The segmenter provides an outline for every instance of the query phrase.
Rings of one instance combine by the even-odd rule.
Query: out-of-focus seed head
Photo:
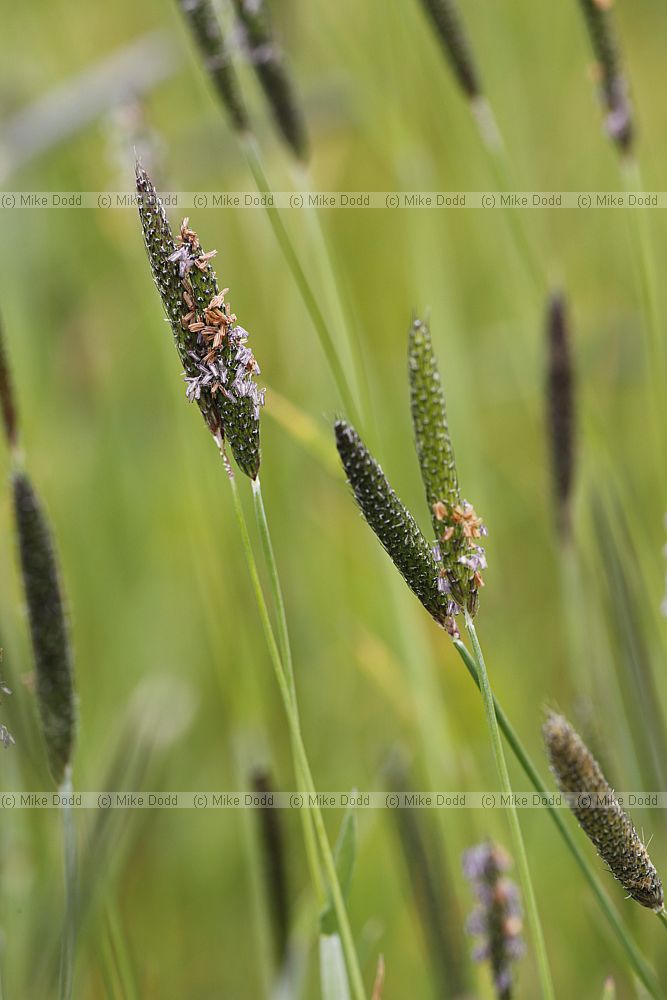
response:
[[[627,91],[627,84],[621,68],[618,49],[611,20],[610,3],[605,0],[580,0],[591,43],[597,62],[600,96],[606,111],[605,126],[610,139],[614,142],[622,153],[630,152],[634,137],[632,110]]]
[[[284,55],[275,35],[266,0],[233,0],[247,55],[256,73],[271,108],[277,128],[298,160],[305,162],[308,157],[308,138],[302,107],[286,65]]]
[[[478,610],[479,590],[484,583],[481,573],[486,567],[485,550],[478,542],[488,531],[470,503],[461,498],[454,455],[447,420],[444,392],[428,326],[420,320],[415,320],[410,330],[408,360],[412,415],[417,454],[436,539],[432,552],[439,567],[439,586],[442,593],[450,594],[453,602],[473,615]]]
[[[56,785],[61,785],[72,759],[76,729],[76,703],[74,687],[73,659],[55,550],[49,524],[29,479],[23,472],[17,471],[12,476],[14,510],[17,530],[22,578],[29,619],[35,668],[37,702],[50,770]]]
[[[337,448],[349,482],[361,512],[410,588],[431,616],[451,634],[458,636],[451,596],[439,587],[439,571],[430,546],[411,515],[394,492],[381,468],[368,451],[354,428],[343,420],[336,420],[335,427]]]
[[[420,0],[434,28],[441,45],[459,84],[468,98],[475,99],[481,95],[481,85],[468,41],[455,0]]]
[[[11,375],[4,339],[2,325],[0,321],[0,410],[2,414],[3,424],[8,445],[12,448],[16,446],[18,438],[18,422]]]
[[[463,872],[470,883],[477,899],[477,904],[468,921],[467,928],[470,934],[481,939],[474,952],[475,961],[490,963],[495,992],[499,1000],[509,1000],[513,986],[512,963],[524,954],[525,948],[522,936],[522,912],[519,891],[515,883],[506,876],[512,865],[510,857],[501,847],[490,842],[486,842],[465,851],[462,861]]]
[[[551,458],[557,526],[562,539],[566,540],[571,532],[571,497],[574,478],[575,451],[574,444],[574,383],[566,302],[562,294],[555,293],[548,302],[546,328],[547,352],[547,420]]]
[[[220,291],[211,262],[217,251],[204,252],[196,234],[184,219],[178,237],[174,239],[162,204],[148,175],[138,164],[136,173],[140,217],[147,251],[154,279],[170,322],[176,345],[184,370],[187,399],[196,402],[211,433],[219,443],[225,438],[239,467],[253,480],[257,477],[260,465],[259,414],[264,402],[264,390],[258,388],[255,378],[260,369],[247,343],[248,332],[239,325],[225,298],[227,289]]]
[[[229,47],[223,33],[211,0],[178,0],[179,6],[190,29],[199,51],[205,72],[210,77],[235,129],[241,132],[248,132],[250,127],[248,116],[242,96],[238,79],[231,57]]]
[[[550,713],[543,727],[543,735],[552,771],[562,793],[568,797],[569,804],[581,827],[592,842],[614,876],[638,903],[657,912],[665,908],[662,883],[644,845],[628,815],[623,809],[595,759],[577,733],[563,716]]]

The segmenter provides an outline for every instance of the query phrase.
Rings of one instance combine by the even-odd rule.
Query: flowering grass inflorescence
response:
[[[215,273],[210,263],[217,251],[204,252],[196,234],[184,219],[178,237],[174,239],[162,204],[148,174],[137,164],[136,176],[140,215],[146,247],[154,278],[171,325],[176,345],[184,370],[187,398],[197,404],[209,429],[219,445],[226,439],[240,468],[253,480],[257,477],[260,464],[259,413],[264,401],[264,392],[254,380],[260,368],[247,344],[248,334],[238,323],[225,299],[228,289],[219,290]]]
[[[471,884],[478,904],[468,919],[467,929],[470,934],[481,939],[473,954],[476,961],[489,963],[493,978],[494,989],[499,1000],[509,1000],[512,992],[512,963],[524,955],[525,947],[522,935],[522,910],[518,886],[506,875],[512,866],[511,858],[501,847],[490,842],[485,842],[465,851],[462,861],[463,872]]]
[[[634,138],[631,106],[627,91],[627,83],[621,68],[618,49],[611,21],[611,0],[580,0],[592,47],[596,58],[601,100],[606,110],[605,127],[610,138],[618,147],[621,152],[626,153],[630,151]]]
[[[579,823],[616,879],[622,884],[632,898],[644,906],[658,912],[664,910],[664,897],[662,883],[650,858],[646,847],[603,774],[599,765],[580,737],[563,716],[551,713],[544,724],[543,734],[552,770],[562,792],[570,797],[570,806]]]
[[[571,500],[574,477],[575,454],[574,431],[575,418],[574,409],[574,379],[570,348],[570,338],[566,303],[563,294],[555,293],[550,298],[547,309],[546,329],[547,351],[547,420],[552,469],[553,485],[557,524],[560,536],[564,541],[569,537],[571,529]]]

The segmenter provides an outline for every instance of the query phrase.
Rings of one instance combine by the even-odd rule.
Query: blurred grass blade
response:
[[[18,418],[8,357],[4,341],[3,326],[0,318],[0,407],[6,439],[10,449],[15,448],[18,442]]]
[[[233,63],[229,46],[223,32],[211,0],[178,0],[179,6],[195,41],[204,71],[210,78],[235,130],[242,132],[249,131],[250,125],[238,78]]]
[[[72,652],[53,538],[45,514],[27,475],[21,471],[14,471],[12,478],[14,509],[19,548],[22,578],[28,612],[35,668],[37,701],[50,772],[57,786],[62,784],[73,754],[76,726],[76,714]]]
[[[319,946],[320,956],[320,979],[322,1000],[350,1000],[350,992],[343,952],[340,938],[338,934],[321,934]]]
[[[308,158],[308,139],[302,108],[286,66],[283,52],[275,36],[267,0],[234,0],[234,4],[243,35],[247,55],[256,73],[271,108],[276,126],[287,145],[298,160],[304,163]]]
[[[617,995],[615,982],[612,977],[609,977],[605,982],[603,989],[602,1000],[616,1000]]]
[[[343,899],[347,900],[351,884],[356,857],[357,841],[357,826],[355,813],[350,810],[344,816],[334,849],[334,856],[337,874]],[[320,917],[320,929],[322,935],[332,935],[338,931],[338,923],[333,900],[329,898],[327,905]]]
[[[382,1000],[383,996],[385,976],[385,963],[383,953],[378,956],[375,980],[374,982],[371,1000]]]

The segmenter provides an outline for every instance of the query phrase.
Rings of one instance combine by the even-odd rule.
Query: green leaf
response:
[[[348,980],[341,942],[338,934],[321,934],[320,939],[320,976],[322,1000],[350,1000],[350,993]]]
[[[334,857],[339,884],[345,901],[349,893],[356,858],[357,830],[356,815],[348,809],[343,819],[334,850]],[[323,935],[334,934],[338,929],[338,925],[333,902],[330,898],[320,917],[320,928]]]

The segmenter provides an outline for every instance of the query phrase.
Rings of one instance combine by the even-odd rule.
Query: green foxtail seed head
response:
[[[285,64],[284,56],[275,36],[266,0],[233,0],[248,58],[253,66],[271,108],[277,128],[298,160],[305,162],[308,157],[308,138],[301,106]]]
[[[627,84],[621,69],[618,50],[611,21],[611,0],[580,0],[591,43],[598,65],[600,96],[606,111],[605,127],[609,136],[623,153],[629,152],[633,142],[633,130],[632,111],[627,92]]]
[[[187,398],[197,404],[210,431],[219,444],[226,438],[238,466],[253,480],[257,477],[260,465],[259,414],[264,401],[264,390],[259,389],[254,379],[260,369],[247,343],[248,334],[237,322],[224,298],[228,289],[219,290],[215,273],[210,263],[217,251],[204,252],[195,233],[184,219],[178,237],[174,239],[162,204],[147,173],[137,164],[136,176],[140,215],[147,252],[154,278],[170,323],[184,372]]]
[[[470,48],[455,0],[422,0],[422,4],[434,28],[440,43],[455,75],[465,94],[472,100],[481,95],[481,86]]]
[[[249,121],[245,105],[243,101],[237,76],[226,41],[211,0],[178,0],[179,6],[188,25],[199,50],[205,71],[211,79],[235,129],[241,132],[249,132]]]
[[[458,607],[455,612],[464,607],[473,616],[477,611],[479,589],[484,585],[481,573],[486,567],[485,551],[478,540],[487,534],[487,530],[471,505],[461,497],[447,419],[444,393],[428,326],[423,322],[415,319],[410,330],[408,360],[412,415],[417,453],[427,500],[431,513],[435,539],[433,554],[439,565],[438,584],[444,594],[449,595]]]
[[[50,770],[56,785],[61,785],[73,754],[76,726],[76,711],[73,672],[73,659],[54,545],[48,522],[28,477],[23,472],[15,471],[12,478],[14,506],[22,576],[28,612],[35,668],[37,702]]]
[[[570,504],[574,477],[574,406],[573,377],[566,303],[562,295],[557,293],[552,295],[548,303],[546,328],[547,350],[547,420],[552,467],[553,485],[557,524],[560,536],[564,541],[569,537],[571,530]]]
[[[614,876],[638,903],[657,912],[664,908],[664,900],[662,884],[646,848],[629,817],[622,808],[613,790],[605,778],[597,762],[579,736],[563,716],[551,713],[543,726],[543,735],[552,771],[562,793],[568,796],[570,806],[580,825]]]
[[[337,420],[334,426],[338,451],[357,503],[363,515],[412,591],[432,617],[452,634],[455,627],[450,598],[438,588],[438,569],[429,544],[411,515],[394,492],[380,467],[370,454],[353,427],[343,420]]]

